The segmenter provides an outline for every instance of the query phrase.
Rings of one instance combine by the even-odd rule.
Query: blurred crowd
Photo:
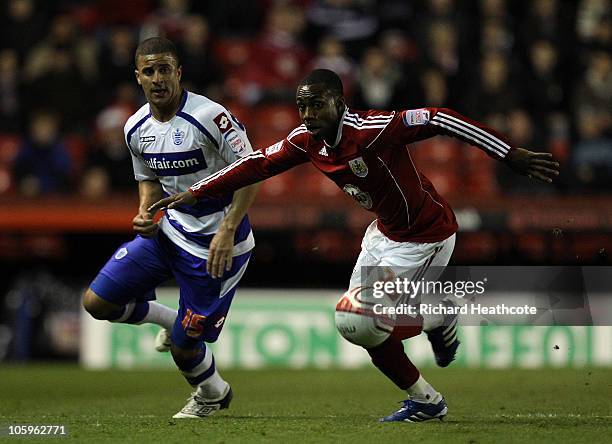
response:
[[[355,108],[403,109],[430,106],[448,107],[487,123],[509,136],[516,145],[553,153],[562,163],[563,173],[555,187],[535,187],[536,192],[563,194],[612,191],[612,6],[609,0],[229,0],[219,2],[179,0],[0,0],[0,193],[34,197],[50,193],[80,194],[91,199],[111,194],[136,192],[129,155],[124,143],[123,126],[128,116],[145,101],[134,79],[134,50],[141,39],[162,34],[176,42],[180,52],[185,88],[221,102],[245,122],[252,144],[259,149],[281,138],[298,123],[294,103],[295,87],[304,74],[317,66],[332,69],[343,77],[349,104]],[[442,193],[464,192],[486,194],[533,192],[535,188],[484,158],[478,150],[460,148],[453,140],[437,139],[414,150],[420,165],[429,172]]]

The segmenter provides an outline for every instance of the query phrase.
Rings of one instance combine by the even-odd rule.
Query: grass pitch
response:
[[[0,425],[3,435],[0,441],[18,442],[47,440],[80,442],[213,443],[252,442],[375,442],[383,444],[397,442],[444,442],[463,443],[512,442],[608,442],[612,428],[612,371],[607,369],[482,370],[478,369],[429,369],[424,372],[427,379],[444,394],[449,405],[449,414],[443,422],[378,424],[378,418],[395,410],[403,397],[400,391],[373,369],[350,371],[333,370],[329,371],[307,370],[224,371],[224,376],[232,385],[235,395],[231,408],[205,420],[175,420],[170,417],[183,406],[190,389],[177,372],[130,372],[118,371],[88,372],[72,366],[0,366]],[[61,424],[67,427],[68,435],[64,437],[30,438],[5,436],[7,426],[17,424]]]

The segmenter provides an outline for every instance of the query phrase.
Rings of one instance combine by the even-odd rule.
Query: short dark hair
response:
[[[137,47],[135,54],[135,64],[137,65],[138,56],[165,53],[170,53],[176,60],[178,65],[180,66],[180,60],[177,49],[174,43],[168,39],[161,37],[154,37],[143,40]]]
[[[343,85],[341,80],[339,76],[334,72],[330,70],[326,69],[316,69],[312,71],[301,81],[299,86],[319,84],[324,84],[327,88],[331,92],[340,96],[343,96]]]

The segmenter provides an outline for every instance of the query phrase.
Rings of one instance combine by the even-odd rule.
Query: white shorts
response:
[[[437,280],[450,259],[454,248],[456,235],[454,234],[442,241],[431,243],[397,242],[388,238],[379,230],[375,220],[366,230],[361,246],[361,251],[354,268],[350,279],[349,290],[358,287],[370,287],[373,279],[381,279],[380,273],[384,273],[383,279],[388,279],[392,277],[399,277],[413,279]],[[373,275],[364,276],[364,272],[373,272]],[[376,267],[374,270],[363,267]]]

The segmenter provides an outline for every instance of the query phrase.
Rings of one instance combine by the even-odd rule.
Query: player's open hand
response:
[[[149,207],[148,210],[153,215],[159,210],[171,209],[179,206],[186,205],[191,206],[196,204],[197,200],[187,189],[187,191],[175,194],[166,198],[160,200]]]
[[[158,231],[159,227],[158,223],[154,222],[152,213],[144,212],[146,213],[140,213],[134,217],[133,222],[133,227],[134,231],[142,236],[146,237],[150,237],[154,235]]]
[[[533,152],[522,148],[518,148],[509,152],[506,158],[507,164],[517,173],[548,183],[552,183],[552,179],[559,175],[559,163],[553,160],[552,154],[541,152]]]

